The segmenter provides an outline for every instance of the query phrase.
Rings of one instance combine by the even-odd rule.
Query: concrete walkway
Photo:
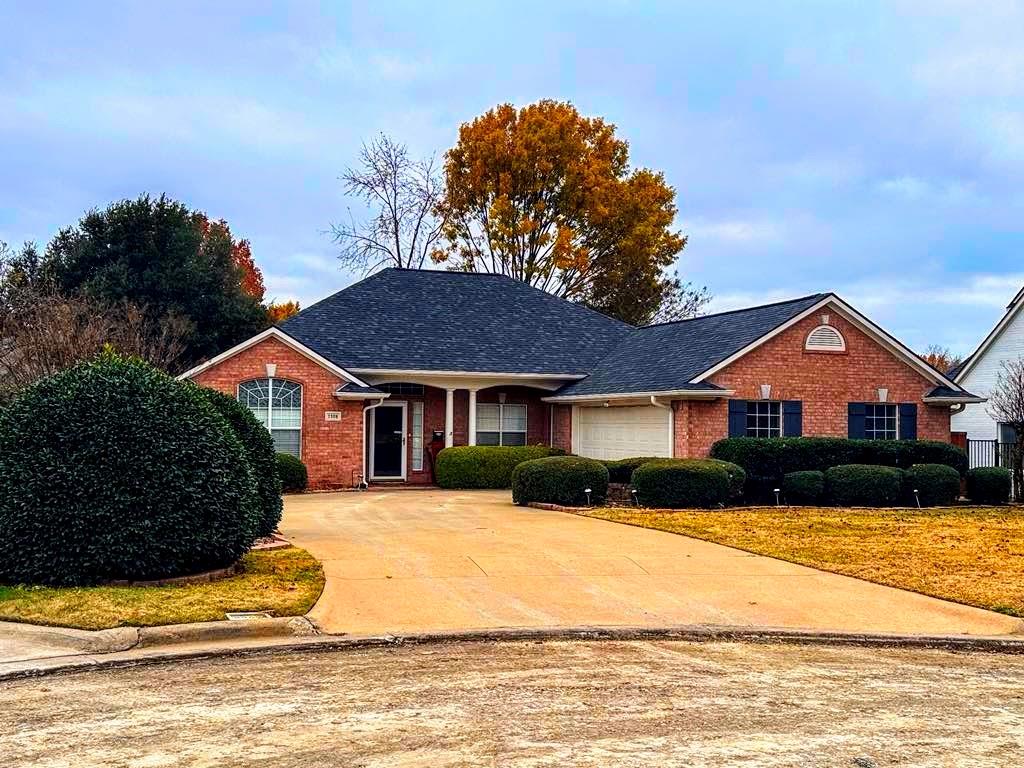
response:
[[[309,616],[326,632],[372,634],[504,627],[713,625],[763,626],[856,632],[998,635],[1021,631],[1021,620],[816,570],[669,533],[637,528],[563,513],[515,507],[508,492],[394,491],[286,496],[282,533],[322,561],[327,577],[325,592]]]

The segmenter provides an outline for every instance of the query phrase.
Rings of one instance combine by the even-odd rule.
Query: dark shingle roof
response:
[[[384,391],[372,386],[362,386],[350,382],[341,386],[336,389],[336,394],[341,395],[366,395],[375,396],[388,394]]]
[[[567,385],[557,392],[557,396],[572,395],[620,394],[689,389],[711,388],[708,384],[688,384],[692,379],[819,302],[830,294],[816,294],[798,299],[675,322],[639,328],[633,331],[594,368],[588,378]]]
[[[953,389],[944,385],[940,385],[928,392],[926,396],[930,398],[936,397],[949,398],[975,398],[978,397],[962,389]]]
[[[323,357],[346,369],[402,369],[555,374],[586,374],[620,341],[636,330],[627,324],[556,297],[511,278],[500,275],[393,269],[385,269],[307,308],[280,326],[282,330]]]

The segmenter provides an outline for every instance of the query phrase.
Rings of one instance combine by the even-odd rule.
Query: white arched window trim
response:
[[[822,324],[816,327],[808,334],[805,344],[805,349],[809,351],[842,352],[846,350],[846,344],[844,336],[834,326]]]
[[[249,380],[239,383],[236,396],[240,402],[251,410],[256,417],[269,431],[274,441],[275,451],[301,457],[302,405],[303,388],[300,383],[281,378],[268,378],[264,377]]]

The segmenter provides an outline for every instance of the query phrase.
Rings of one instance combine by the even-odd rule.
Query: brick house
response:
[[[950,411],[980,401],[833,294],[822,294],[689,320],[636,328],[500,275],[387,269],[343,290],[183,374],[183,378],[236,395],[269,427],[278,449],[302,457],[314,488],[350,487],[361,482],[431,483],[432,469],[428,446],[550,444],[581,455],[603,458],[638,456],[703,457],[718,438],[743,435],[759,437],[812,435],[950,440]]]

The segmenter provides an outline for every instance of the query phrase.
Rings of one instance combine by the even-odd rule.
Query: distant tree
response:
[[[383,267],[422,268],[437,246],[444,220],[438,216],[438,204],[441,198],[441,184],[434,159],[416,160],[410,158],[407,147],[382,134],[371,142],[362,146],[357,165],[346,169],[340,178],[347,193],[362,201],[369,210],[369,218],[358,220],[349,212],[349,222],[332,226],[334,240],[340,247],[339,259],[343,267],[369,272]]]
[[[937,344],[930,344],[920,356],[928,364],[942,372],[945,373],[958,365],[963,361],[962,357],[952,354],[949,349]]]
[[[281,323],[300,312],[300,307],[298,301],[288,301],[279,304],[273,302],[267,306],[267,313],[269,322],[274,325]]]
[[[569,103],[546,100],[518,109],[506,103],[461,126],[457,144],[446,154],[443,211],[446,246],[433,259],[454,269],[505,274],[572,301],[576,301],[635,324],[697,312],[709,300],[704,290],[695,290],[668,272],[687,240],[673,226],[676,213],[675,192],[660,172],[630,168],[627,142],[615,136],[615,127],[601,119],[584,117]]]
[[[1001,363],[994,388],[990,391],[987,409],[989,414],[996,422],[1009,425],[1018,438],[1010,446],[1011,471],[1013,476],[1014,499],[1018,501],[1022,500],[1024,485],[1024,360],[1018,358],[1014,360],[1005,360]]]
[[[178,365],[186,367],[223,351],[266,327],[268,320],[262,301],[262,278],[252,261],[247,242],[234,240],[225,221],[211,221],[206,215],[162,196],[156,200],[144,195],[137,199],[115,202],[103,210],[89,211],[76,226],[61,230],[49,244],[39,271],[50,278],[56,292],[65,296],[84,296],[108,307],[128,302],[145,313],[149,329],[170,318],[189,324]]]

